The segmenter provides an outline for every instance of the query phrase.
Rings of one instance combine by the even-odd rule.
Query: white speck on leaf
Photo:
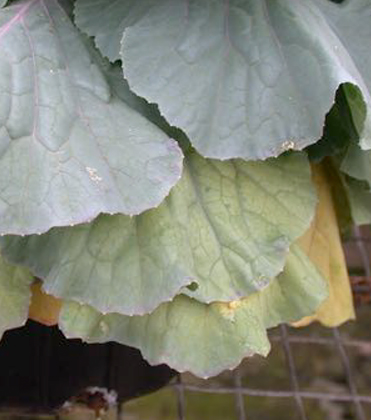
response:
[[[98,183],[102,181],[102,177],[99,176],[96,169],[95,168],[87,167],[85,168],[90,178],[93,182]]]

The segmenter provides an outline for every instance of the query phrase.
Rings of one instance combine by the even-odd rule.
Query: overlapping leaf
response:
[[[367,183],[363,182],[353,179],[347,179],[345,182],[345,186],[349,202],[352,218],[355,224],[358,225],[371,224],[371,192],[370,187]]]
[[[348,175],[354,178],[362,181],[366,181],[371,184],[371,152],[367,151],[362,151],[358,145],[353,144],[349,146],[349,147],[345,156],[340,165],[340,169]]]
[[[77,23],[91,35],[96,35],[96,40],[103,53],[111,58],[117,59],[117,34],[125,29],[122,44],[122,57],[125,74],[133,91],[152,102],[158,103],[160,110],[169,123],[184,130],[200,153],[206,156],[224,159],[234,157],[253,159],[275,156],[285,150],[295,148],[300,149],[315,142],[321,137],[325,116],[334,101],[335,93],[340,84],[348,82],[358,86],[361,90],[368,108],[371,103],[369,91],[371,66],[369,55],[371,32],[367,7],[371,5],[370,0],[358,0],[347,2],[348,8],[323,0],[279,0],[275,1],[237,0],[226,2],[219,0],[166,0],[139,2],[111,2],[108,6],[108,0],[77,0]],[[371,148],[370,115],[367,111],[367,122],[361,134],[363,148]],[[105,24],[100,23],[103,12]],[[359,43],[359,32],[363,34]]]
[[[225,159],[239,156],[251,161],[306,147],[321,137],[323,124],[337,92],[337,102],[327,117],[328,128],[319,144],[309,150],[316,160],[331,155],[347,174],[345,187],[337,180],[331,182],[331,188],[346,188],[355,220],[366,219],[370,196],[364,194],[371,183],[370,154],[360,150],[371,147],[369,106],[371,82],[370,30],[371,0],[346,1],[340,5],[323,0],[144,0],[140,2],[111,0],[75,0],[76,25],[95,38],[96,45],[112,62],[121,58],[131,87],[146,99],[137,97],[123,80],[120,62],[111,68],[70,21],[72,2],[61,0],[20,0],[3,9],[0,2],[0,233],[33,234],[25,237],[10,235],[0,240],[4,257],[25,267],[11,266],[0,259],[0,334],[25,322],[30,302],[30,286],[35,274],[43,280],[43,289],[34,284],[29,317],[50,325],[59,322],[66,335],[92,342],[118,341],[139,348],[150,363],[162,363],[206,377],[237,365],[245,355],[267,354],[269,347],[266,329],[282,322],[294,322],[313,313],[327,325],[335,325],[352,316],[351,299],[329,183],[323,181],[322,173],[316,173],[320,202],[314,222],[308,230],[315,211],[316,197],[306,154],[297,152],[260,162]],[[168,138],[174,136],[187,152],[182,178],[182,154],[176,143]],[[189,147],[187,136],[199,152],[225,161],[207,159]],[[292,243],[306,231],[299,243],[308,255]],[[353,31],[356,24],[364,42]]]
[[[315,162],[319,162],[324,158],[328,156],[344,156],[349,146],[358,144],[365,125],[365,121],[367,113],[367,108],[360,91],[356,86],[349,84],[344,84],[337,90],[335,104],[327,115],[323,135],[321,139],[307,149],[310,159]]]
[[[165,363],[179,371],[190,371],[201,377],[214,376],[225,369],[235,367],[243,357],[256,353],[266,355],[269,350],[269,343],[265,330],[282,322],[290,322],[313,312],[327,294],[326,286],[322,278],[304,254],[295,248],[288,258],[284,273],[262,291],[242,300],[226,303],[203,304],[185,296],[179,296],[173,302],[163,304],[151,314],[143,316],[126,317],[118,314],[103,315],[92,308],[71,302],[64,304],[60,319],[60,326],[67,337],[79,337],[88,342],[104,342],[114,340],[140,349],[145,359],[152,364]]]
[[[89,35],[95,37],[95,42],[102,54],[113,62],[120,59],[120,44],[124,30],[146,14],[150,5],[155,3],[157,0],[142,0],[139,2],[123,0],[83,0],[75,2],[75,10],[74,12],[76,25]]]
[[[6,330],[18,327],[24,324],[27,320],[31,294],[30,286],[33,281],[33,277],[26,269],[10,265],[0,256],[0,339]]]
[[[0,10],[0,233],[28,234],[45,231],[54,226],[67,225],[90,220],[102,212],[114,213],[137,214],[160,203],[180,176],[181,166],[181,153],[175,142],[169,140],[165,134],[116,97],[105,80],[95,56],[89,51],[80,34],[56,0],[25,0]]]
[[[314,214],[316,198],[307,157],[298,153],[263,162],[245,162],[241,161],[221,162],[204,159],[195,153],[187,155],[182,180],[174,187],[169,196],[159,207],[132,218],[123,215],[101,216],[91,223],[70,228],[56,228],[41,236],[35,235],[23,238],[10,236],[2,239],[4,253],[12,262],[25,265],[44,281],[44,289],[53,295],[90,304],[104,312],[117,312],[127,314],[141,314],[150,312],[162,302],[170,300],[185,286],[193,282],[197,282],[198,290],[186,292],[204,302],[234,300],[265,287],[282,269],[290,244],[307,229]]]
[[[338,224],[328,176],[324,165],[317,165],[313,167],[313,174],[319,198],[319,203],[317,208],[316,215],[309,230],[299,239],[298,244],[305,253],[315,265],[328,283],[329,289],[329,297],[320,305],[315,314],[305,318],[298,323],[297,326],[304,326],[315,320],[319,321],[323,324],[331,327],[338,326],[347,321],[355,317],[353,301],[344,253],[342,247]]]
[[[362,151],[360,147],[355,144],[351,144],[348,148],[344,158],[340,160],[339,166],[341,171],[347,175],[343,181],[345,190],[346,191],[353,220],[355,224],[366,224],[371,223],[371,155],[370,151]]]
[[[338,89],[336,96],[336,102],[327,116],[322,139],[307,148],[308,156],[312,162],[322,162],[326,171],[327,184],[331,190],[332,199],[337,217],[332,224],[339,226],[341,231],[348,231],[352,223],[361,224],[371,221],[371,209],[368,205],[371,201],[371,196],[368,191],[371,187],[367,185],[366,179],[371,180],[371,172],[369,168],[371,161],[369,157],[371,152],[362,150],[359,145],[360,137],[364,126],[367,110],[360,91],[356,86],[345,84]],[[322,217],[326,219],[326,211]]]
[[[367,108],[362,130],[360,132],[360,144],[363,149],[370,149],[371,145],[371,112],[370,108],[371,74],[371,57],[370,53],[371,47],[371,28],[370,24],[371,14],[371,0],[348,0],[336,3],[326,0],[312,0],[319,8],[332,28],[336,33],[342,46],[346,49],[349,57],[343,57],[345,61],[351,60],[354,64],[358,72],[358,83],[356,83],[363,93]],[[363,112],[362,108],[360,108],[353,102],[352,111],[354,113]],[[354,115],[354,121],[358,121],[356,126],[360,124],[359,116]]]

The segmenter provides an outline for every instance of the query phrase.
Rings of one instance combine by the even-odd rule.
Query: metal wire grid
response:
[[[327,401],[352,404],[354,411],[352,419],[359,420],[367,420],[367,415],[364,408],[364,404],[371,404],[371,395],[363,395],[358,392],[355,379],[356,372],[352,370],[348,352],[349,348],[364,348],[371,345],[371,340],[348,339],[342,335],[341,328],[332,328],[330,337],[324,337],[292,334],[290,329],[283,324],[278,329],[276,334],[271,337],[272,342],[280,343],[285,355],[286,367],[290,379],[291,389],[287,390],[262,389],[242,385],[243,373],[239,367],[233,373],[233,386],[210,385],[205,382],[200,385],[189,384],[179,376],[176,382],[170,385],[175,389],[177,404],[177,412],[178,420],[187,420],[186,393],[221,394],[234,396],[235,402],[235,412],[230,414],[227,420],[231,419],[242,420],[249,420],[249,409],[244,400],[246,396],[258,398],[262,397],[286,399],[293,400],[297,411],[296,418],[300,420],[312,420],[305,406],[305,400]],[[297,370],[294,359],[295,345],[299,343],[307,345],[322,345],[333,349],[333,357],[340,359],[347,384],[347,393],[321,392],[314,392],[301,389]],[[369,253],[365,246],[366,242],[371,242],[370,237],[364,238],[360,229],[355,229],[352,241],[363,267],[363,274],[369,283],[354,286],[355,292],[365,293],[371,296],[371,269]],[[269,383],[269,376],[266,381]],[[200,419],[203,417],[200,412]]]

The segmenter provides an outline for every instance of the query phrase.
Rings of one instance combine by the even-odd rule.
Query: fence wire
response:
[[[289,401],[293,403],[287,413],[287,417],[277,417],[286,419],[310,420],[318,417],[311,417],[312,410],[308,403],[314,401],[321,404],[347,404],[351,410],[343,417],[336,417],[336,411],[330,418],[342,418],[358,420],[366,420],[371,418],[371,335],[367,338],[351,337],[342,327],[330,329],[316,326],[316,334],[308,333],[312,327],[297,329],[282,325],[271,333],[270,338],[273,345],[280,347],[284,355],[286,373],[289,379],[288,389],[276,389],[272,387],[269,372],[270,358],[267,359],[267,369],[261,376],[265,378],[264,386],[254,386],[248,382],[250,377],[249,370],[241,366],[232,372],[228,374],[228,380],[194,381],[185,375],[178,376],[177,381],[169,385],[174,389],[177,401],[178,420],[187,420],[187,394],[208,394],[233,396],[235,403],[235,410],[228,415],[228,420],[272,419],[277,418],[263,408],[260,415],[250,414],[253,399],[277,399]],[[357,309],[367,305],[370,309],[368,313],[371,327],[371,267],[370,263],[371,245],[371,236],[369,228],[360,229],[356,228],[351,238],[346,241],[344,246],[352,282],[353,293]],[[311,390],[302,385],[295,358],[302,350],[304,345],[307,353],[313,351],[313,358],[316,358],[315,346],[325,347],[330,353],[328,359],[332,362],[336,360],[342,368],[341,381],[341,390],[324,389],[318,390]],[[369,372],[359,372],[352,364],[349,355],[350,351],[358,351],[370,361]],[[360,392],[357,385],[357,378],[358,374],[364,374],[370,378],[366,388],[366,392]],[[327,377],[312,378],[326,383]],[[265,402],[259,406],[267,406]],[[200,420],[204,416],[200,413]]]

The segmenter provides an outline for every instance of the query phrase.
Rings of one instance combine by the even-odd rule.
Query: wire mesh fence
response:
[[[357,321],[338,328],[329,329],[315,324],[305,328],[297,329],[283,325],[270,332],[272,347],[271,355],[266,359],[257,358],[247,359],[236,369],[209,380],[199,380],[189,375],[182,375],[169,385],[173,389],[176,402],[176,420],[203,419],[207,417],[202,409],[195,413],[193,402],[197,399],[218,396],[228,402],[228,411],[219,418],[242,420],[261,419],[285,419],[314,420],[319,418],[332,419],[366,420],[371,418],[371,275],[370,267],[371,237],[369,228],[355,230],[353,236],[346,241],[344,246],[351,278],[357,313]],[[320,368],[314,364],[319,362]]]

